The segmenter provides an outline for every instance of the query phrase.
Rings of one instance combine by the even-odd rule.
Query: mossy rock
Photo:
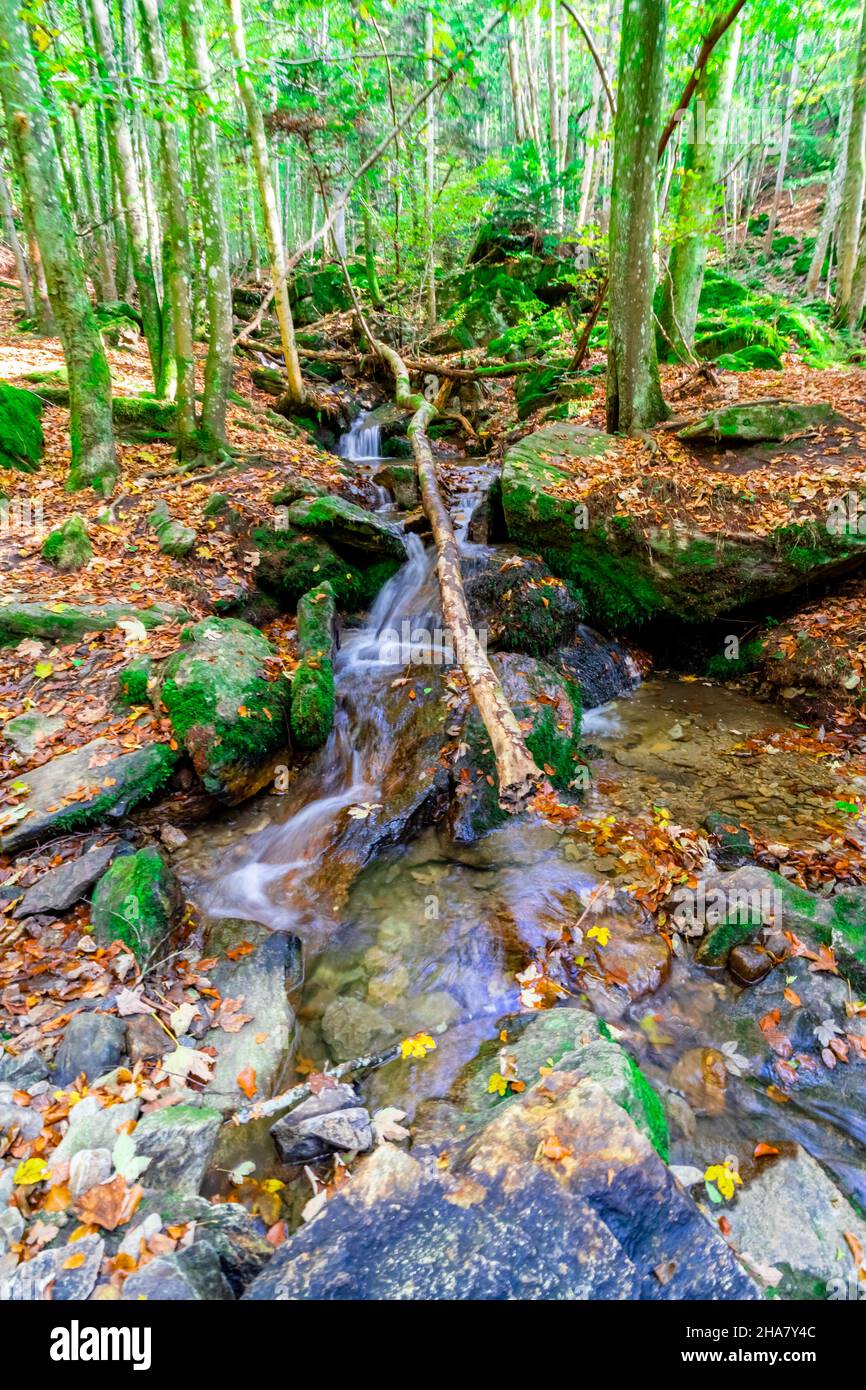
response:
[[[772,349],[762,345],[753,345],[732,353],[726,353],[717,358],[714,365],[723,370],[738,372],[746,372],[754,370],[768,370],[777,371],[782,370],[783,364],[779,354]]]
[[[62,602],[29,603],[12,601],[0,604],[0,645],[15,644],[25,638],[43,638],[63,644],[76,641],[90,632],[107,630],[116,626],[119,620],[129,618],[139,621],[148,630],[163,623],[188,620],[190,615],[180,606],[160,603],[144,608],[122,603],[98,604],[73,604]]]
[[[556,788],[566,794],[574,791],[579,758],[582,705],[580,689],[574,682],[560,675],[544,662],[527,656],[508,653],[494,655],[491,660],[510,706],[524,730],[525,742],[537,765]],[[495,763],[488,735],[474,706],[468,714],[460,741],[467,749],[455,767],[457,792],[452,806],[451,821],[452,834],[457,842],[469,842],[509,819],[499,805]],[[464,768],[469,774],[468,781],[460,775]]]
[[[0,380],[0,467],[9,468],[28,474],[38,469],[44,449],[44,437],[41,422],[42,402],[37,395],[30,391],[12,386]]]
[[[687,426],[678,432],[678,439],[700,442],[742,442],[751,443],[780,441],[832,422],[838,418],[832,406],[825,403],[806,404],[775,402],[754,402],[724,407],[711,413],[698,422]]]
[[[290,282],[290,296],[293,308],[301,310],[297,320],[299,324],[306,326],[331,313],[345,310],[351,307],[351,300],[341,268],[332,264],[313,271],[300,271]]]
[[[589,397],[593,392],[592,383],[569,373],[567,361],[540,366],[517,377],[514,387],[518,418],[522,420],[543,406],[553,404],[557,399],[572,400]]]
[[[469,577],[465,582],[466,597],[475,629],[485,628],[488,649],[522,652],[535,657],[545,656],[556,648],[570,644],[582,614],[581,606],[564,581],[552,575],[547,565],[537,557],[514,555],[502,562],[500,555],[491,567]]]
[[[152,963],[167,947],[172,929],[181,913],[184,899],[177,878],[158,850],[148,847],[133,854],[116,858],[95,888],[91,910],[91,920],[97,942],[106,947],[117,939],[131,949],[140,963]]]
[[[253,627],[237,619],[211,617],[196,624],[189,633],[189,642],[169,657],[161,681],[160,696],[168,712],[176,738],[189,754],[206,791],[221,799],[236,803],[257,791],[271,778],[270,759],[286,745],[291,693],[290,683],[282,673],[268,679],[274,668],[272,648],[265,637]]]
[[[255,570],[256,583],[263,591],[278,600],[284,609],[294,611],[303,595],[325,581],[330,583],[341,611],[352,614],[368,607],[382,586],[400,568],[397,559],[380,561],[364,566],[357,555],[350,561],[319,537],[287,528],[257,528],[251,536],[259,551],[259,564]]]
[[[182,558],[189,554],[196,540],[196,533],[192,528],[171,517],[164,501],[161,499],[151,511],[148,519],[151,526],[156,531],[160,551],[174,558]]]
[[[283,506],[287,507],[304,498],[328,495],[326,487],[314,480],[306,478],[301,475],[291,475],[283,481],[278,489],[271,495],[270,500],[275,506]]]
[[[698,307],[702,313],[714,310],[728,311],[750,298],[750,291],[739,282],[712,269],[708,269],[705,274]]]
[[[501,474],[503,515],[509,539],[525,550],[541,555],[554,574],[568,581],[574,594],[581,595],[589,621],[607,630],[632,633],[660,616],[680,622],[706,622],[743,605],[798,591],[819,577],[835,575],[855,566],[866,553],[866,536],[830,534],[819,503],[813,520],[780,528],[766,536],[734,538],[717,532],[644,524],[624,513],[587,512],[574,498],[577,484],[586,485],[597,458],[615,462],[621,445],[614,438],[575,424],[558,423],[526,437],[506,450]],[[829,407],[793,407],[806,414],[786,415],[780,427],[787,434],[798,419],[804,427],[833,415]],[[733,407],[737,429],[747,428],[746,418],[755,407]],[[639,481],[654,499],[654,481],[651,472]],[[723,410],[703,422],[712,433]],[[768,429],[768,416],[758,426]]]
[[[93,552],[84,519],[78,514],[73,514],[60,527],[48,534],[41,548],[42,557],[61,571],[72,571],[84,567],[92,557]]]
[[[112,395],[112,413],[117,436],[128,442],[143,442],[167,440],[173,437],[176,415],[176,405],[172,402],[144,396],[130,396]],[[46,381],[40,386],[39,396],[53,405],[69,407],[69,390],[66,374],[58,372],[52,382]]]
[[[401,532],[397,526],[366,510],[337,496],[325,495],[317,497],[301,499],[291,505],[288,512],[288,522],[297,531],[310,532],[343,551],[368,558],[372,556],[404,562],[407,557],[406,545]]]
[[[115,301],[113,302],[99,302],[96,306],[95,313],[100,326],[110,324],[114,322],[133,322],[139,330],[143,332],[143,319],[141,313],[126,301]]]
[[[120,671],[118,678],[119,697],[122,703],[132,706],[139,706],[148,704],[150,683],[154,678],[154,665],[152,659],[145,655],[131,662]]]
[[[298,626],[297,631],[300,660],[293,677],[291,696],[291,728],[293,740],[301,749],[313,749],[325,743],[333,727],[335,704],[333,654],[336,614],[333,587],[326,581],[303,596],[297,607]]]
[[[59,754],[26,774],[21,780],[26,788],[16,805],[0,817],[5,832],[0,837],[0,853],[13,853],[27,846],[113,820],[117,821],[166,785],[178,760],[178,753],[165,744],[151,743],[129,752],[110,739],[97,739],[70,752]]]

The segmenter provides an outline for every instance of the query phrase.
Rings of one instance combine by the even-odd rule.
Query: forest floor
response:
[[[181,604],[195,618],[213,611],[214,602],[248,588],[255,557],[221,517],[205,515],[207,499],[217,490],[252,523],[273,513],[268,499],[289,471],[339,492],[347,483],[336,458],[301,437],[289,437],[265,418],[273,401],[254,387],[246,358],[238,356],[229,415],[229,440],[246,458],[215,477],[178,474],[170,442],[118,443],[121,486],[109,523],[96,524],[106,504],[92,492],[76,493],[72,505],[85,519],[95,554],[85,568],[60,575],[39,553],[43,536],[68,516],[68,412],[52,405],[43,416],[47,449],[40,471],[5,481],[11,498],[40,504],[41,530],[4,538],[0,558],[4,598],[64,604],[122,601],[142,607],[159,602]],[[574,497],[596,503],[613,500],[648,526],[681,521],[735,531],[745,527],[764,533],[814,514],[817,505],[866,482],[866,369],[810,369],[792,357],[781,372],[724,373],[716,385],[685,367],[662,368],[664,394],[677,412],[695,418],[723,405],[770,398],[831,404],[848,423],[828,444],[819,435],[775,458],[772,467],[730,468],[731,457],[714,451],[701,468],[670,430],[655,429],[650,440],[628,440],[616,462],[575,477]],[[33,925],[14,916],[21,894],[46,871],[77,855],[81,837],[69,837],[0,865],[0,893],[6,914],[0,927],[0,1036],[19,1053],[31,1048],[50,1059],[69,1019],[94,1008],[129,1017],[152,1011],[170,1040],[191,985],[207,993],[212,960],[176,955],[157,979],[147,978],[143,1006],[133,957],[120,947],[98,948],[89,932],[89,904],[81,902],[49,924]],[[99,737],[112,737],[128,750],[171,736],[170,724],[148,705],[120,709],[113,700],[118,671],[135,655],[163,657],[177,647],[181,623],[171,621],[144,635],[117,627],[64,644],[28,640],[0,650],[0,722],[38,707],[57,727],[27,754],[0,744],[0,811],[16,804],[16,785],[41,762]],[[81,1236],[129,1221],[136,1204],[135,1183],[120,1181],[98,1211],[73,1198],[61,1167],[51,1185],[33,1189],[33,1215],[21,1253],[30,1258],[57,1236],[56,1216],[76,1220]],[[856,581],[825,599],[815,599],[796,621],[822,641],[838,644],[857,674],[866,675],[862,581]],[[103,1103],[139,1097],[147,1109],[157,1109],[202,1086],[194,1073],[168,1074],[153,1045],[102,1089]],[[15,332],[12,295],[0,290],[0,378],[21,385],[29,373],[62,367],[59,343]],[[688,834],[677,837],[656,820],[639,831],[631,817],[607,825],[604,839],[640,845],[640,857],[657,874],[650,901],[689,859]],[[71,1087],[51,1095],[31,1136],[5,1141],[0,1153],[41,1173],[84,1092]],[[181,1221],[159,1232],[134,1256],[121,1251],[108,1260],[108,1285],[117,1297],[131,1268],[190,1243],[193,1223]],[[196,545],[185,560],[164,556],[147,521],[150,501],[159,495],[172,515],[196,530]],[[820,760],[850,734],[851,708],[843,700],[824,722],[791,735],[799,751]],[[532,420],[516,425],[511,384],[496,382],[489,446],[496,457],[508,441],[533,429]],[[129,351],[108,351],[116,390],[133,395],[149,388],[144,344]],[[273,1189],[251,1183],[243,1198],[270,1225],[269,1238],[276,1246],[287,1233]],[[263,627],[287,673],[297,664],[294,618],[282,617]],[[834,850],[839,875],[866,881],[859,843]],[[604,430],[604,376],[600,373],[580,419]],[[170,804],[141,822],[157,832],[173,830]],[[780,746],[755,736],[748,755],[768,756]],[[196,941],[196,921],[187,913],[180,943]],[[230,1032],[236,1027],[229,1007],[216,1022]],[[108,843],[114,832],[89,835],[89,845]],[[866,773],[866,760],[853,758],[848,770]],[[720,502],[719,478],[735,482]],[[20,1106],[31,1104],[25,1089],[16,1093]],[[650,471],[656,488],[642,486]]]

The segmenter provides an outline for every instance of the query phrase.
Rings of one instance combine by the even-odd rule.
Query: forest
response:
[[[0,1300],[123,1304],[133,1319],[153,1301],[568,1301],[636,1304],[858,1302],[866,1281],[866,0],[270,0],[0,0]]]

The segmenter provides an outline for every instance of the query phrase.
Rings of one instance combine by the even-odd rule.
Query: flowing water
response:
[[[582,835],[525,817],[508,823],[471,846],[455,846],[443,830],[427,829],[404,847],[357,851],[357,836],[380,817],[395,772],[415,777],[410,732],[403,747],[391,711],[406,665],[389,634],[404,624],[433,634],[441,623],[432,552],[408,535],[409,562],[382,590],[364,625],[345,633],[336,664],[339,707],[331,739],[283,796],[268,795],[190,837],[181,866],[194,898],[213,916],[240,916],[302,937],[307,975],[297,1001],[298,1054],[316,1067],[377,1049],[406,1034],[446,1027],[423,1067],[387,1066],[367,1078],[364,1098],[370,1106],[395,1105],[422,1122],[484,1042],[491,1044],[492,1071],[502,1019],[520,1010],[516,974],[580,918],[601,883],[628,884],[630,871]],[[662,806],[679,825],[698,827],[709,810],[743,819],[765,838],[797,846],[848,826],[838,804],[866,787],[851,785],[843,764],[799,752],[743,758],[743,740],[793,730],[792,722],[763,704],[708,682],[652,677],[641,684],[626,652],[589,629],[580,630],[600,705],[584,714],[584,735],[592,750],[593,781],[584,801],[587,816],[633,816]],[[630,1050],[666,1098],[673,1121],[673,1161],[704,1164],[731,1152],[746,1153],[769,1133],[801,1141],[866,1205],[862,1110],[841,1081],[819,1070],[814,1082],[784,1108],[766,1098],[774,1064],[754,1021],[765,1007],[758,985],[744,990],[725,972],[702,970],[689,955],[671,960],[667,979],[630,999],[604,985],[589,985],[590,1005],[620,1028]],[[467,542],[468,521],[486,483],[484,464],[468,467],[452,511],[467,567],[488,560],[492,548]],[[425,645],[418,689],[441,701],[441,652],[434,639]],[[741,1076],[718,1066],[719,1049],[735,1041],[747,1054]],[[359,451],[379,446],[361,418],[343,448]],[[621,897],[610,918],[628,937],[635,920]],[[350,860],[342,895],[334,886]]]

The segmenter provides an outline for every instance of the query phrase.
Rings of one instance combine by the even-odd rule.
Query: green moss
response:
[[[172,518],[164,501],[160,499],[150,513],[148,520],[157,535],[160,551],[174,558],[181,558],[189,554],[196,540],[196,534],[194,530],[183,523]]]
[[[573,723],[570,731],[564,731],[558,727],[559,721],[553,707],[546,705],[535,715],[532,732],[526,737],[526,744],[539,768],[552,768],[554,772],[548,774],[550,782],[559,790],[568,792],[575,775],[576,758],[580,748],[580,730],[582,714],[582,695],[579,687],[574,681],[563,677],[562,682],[571,703],[573,715]]]
[[[669,1161],[670,1136],[663,1103],[633,1059],[626,1053],[634,1094],[634,1100],[627,1100],[623,1107],[637,1125],[650,1141],[656,1151],[665,1162]]]
[[[298,746],[307,749],[319,748],[327,739],[333,725],[335,706],[335,695],[332,653],[335,616],[334,594],[331,585],[326,582],[303,596],[298,605],[298,642],[301,659],[293,677],[290,721],[293,739]]]
[[[0,380],[0,467],[10,468],[27,473],[38,470],[44,447],[44,437],[40,419],[42,404],[38,396],[32,392],[12,386]]]
[[[763,652],[763,642],[756,638],[742,645],[739,657],[729,659],[722,653],[711,657],[706,664],[705,673],[709,678],[722,681],[738,677],[755,669]]]
[[[149,698],[148,684],[153,674],[153,663],[150,657],[143,656],[128,664],[118,676],[119,696],[122,702],[129,705],[146,705]]]
[[[88,563],[93,553],[84,519],[78,514],[73,514],[60,527],[48,534],[41,548],[42,557],[61,571],[71,571],[81,568]]]
[[[349,561],[324,540],[289,527],[285,529],[256,528],[253,532],[253,539],[260,553],[260,563],[256,571],[256,582],[266,592],[278,599],[285,608],[293,611],[304,594],[325,581],[329,581],[341,611],[351,614],[367,607],[382,586],[399,569],[399,560],[387,559],[364,565],[358,560]]]
[[[732,353],[724,353],[716,359],[715,366],[721,369],[736,372],[746,372],[754,370],[768,370],[777,371],[782,370],[783,364],[780,356],[773,349],[763,345],[753,345]]]
[[[184,610],[174,605],[158,604],[143,609],[121,604],[91,605],[73,605],[57,601],[50,603],[14,603],[0,604],[0,645],[13,644],[30,637],[50,639],[61,643],[78,640],[86,633],[114,628],[120,618],[138,619],[148,630],[166,621],[175,621],[189,617]]]
[[[134,768],[129,771],[129,763],[122,783],[102,793],[93,800],[68,807],[52,821],[52,826],[57,834],[74,832],[98,823],[116,811],[118,804],[122,804],[124,812],[129,812],[137,805],[149,799],[167,783],[178,761],[178,754],[167,745],[153,743],[137,750]]]
[[[180,891],[176,879],[160,853],[154,848],[145,848],[134,854],[116,858],[96,887],[92,903],[91,918],[97,940],[106,946],[119,939],[132,951],[140,962],[149,961],[165,944],[182,902]]]

